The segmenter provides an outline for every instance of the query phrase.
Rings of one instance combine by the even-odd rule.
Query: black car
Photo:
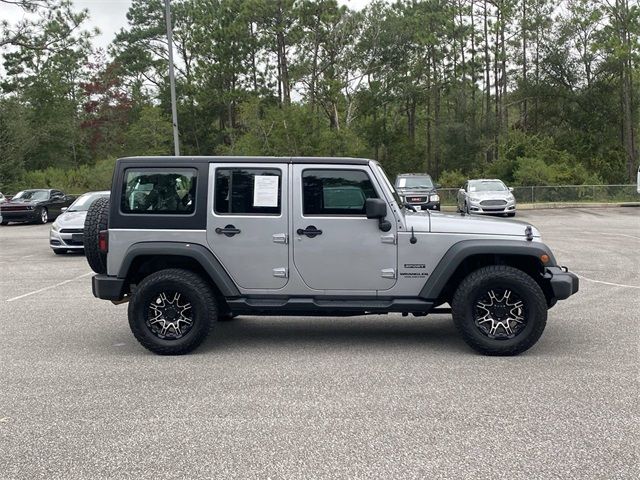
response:
[[[437,190],[438,185],[434,184],[431,178],[428,174],[420,173],[408,173],[397,175],[395,183],[395,187],[404,202],[411,205],[417,210],[440,210],[440,199]]]
[[[0,205],[0,217],[2,217],[1,225],[5,225],[11,222],[35,222],[43,224],[58,217],[62,213],[62,209],[67,207],[73,202],[75,198],[69,195],[65,195],[62,191],[53,189],[30,189],[21,191],[15,195],[8,201]]]

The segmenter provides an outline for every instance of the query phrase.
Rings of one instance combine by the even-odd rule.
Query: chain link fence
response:
[[[514,187],[513,193],[518,203],[552,203],[607,202],[640,202],[640,195],[635,184],[626,185],[569,185],[547,186],[530,186]],[[442,188],[438,189],[442,205],[456,205],[459,188]]]

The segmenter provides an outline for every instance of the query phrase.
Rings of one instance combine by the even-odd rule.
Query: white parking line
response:
[[[46,287],[12,298],[6,300],[7,302],[11,302],[36,294],[49,290],[53,289],[58,287],[72,282],[88,276],[93,274],[93,272],[89,272],[74,278]]]
[[[596,283],[613,286],[629,288],[640,289],[640,286],[635,285],[631,285],[621,284],[603,281],[593,279],[577,274],[577,275],[580,279],[595,283]]]
[[[635,239],[640,240],[640,236],[636,236],[627,234],[617,233],[604,233],[603,231],[602,235],[619,236],[621,236]]]

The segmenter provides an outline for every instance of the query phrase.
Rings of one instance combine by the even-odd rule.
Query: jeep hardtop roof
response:
[[[372,160],[360,158],[340,157],[280,157],[258,156],[182,156],[178,157],[174,156],[136,156],[132,157],[124,157],[117,160],[124,162],[136,162],[173,163],[177,161],[187,164],[192,163],[208,163],[212,162],[219,163],[278,163],[301,164],[315,164],[366,165]]]

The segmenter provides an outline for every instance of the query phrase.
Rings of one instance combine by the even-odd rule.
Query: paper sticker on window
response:
[[[279,176],[256,175],[254,178],[254,188],[253,207],[278,207]]]
[[[401,188],[405,187],[406,183],[406,178],[400,178],[398,181],[398,188]]]

